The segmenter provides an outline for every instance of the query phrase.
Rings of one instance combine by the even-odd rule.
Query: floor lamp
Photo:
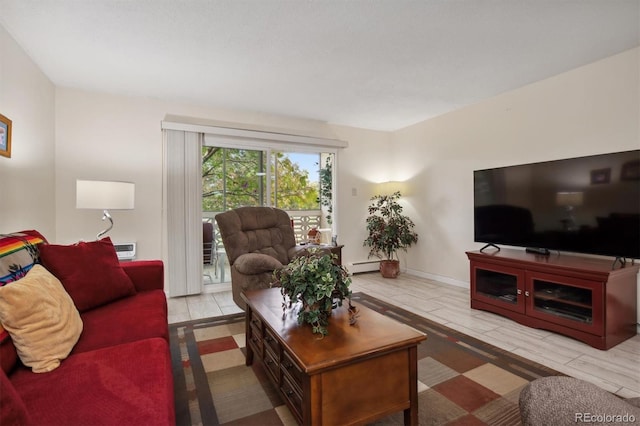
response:
[[[134,208],[135,184],[130,182],[78,180],[77,180],[76,183],[76,208],[81,209],[94,209],[103,210],[103,215],[102,220],[108,220],[110,223],[108,227],[96,235],[98,240],[113,228],[113,220],[108,210],[130,210]]]

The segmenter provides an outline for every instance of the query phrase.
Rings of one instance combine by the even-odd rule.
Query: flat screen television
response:
[[[640,150],[628,151],[496,168],[474,171],[474,227],[475,241],[498,246],[503,245],[591,254],[635,259],[640,258]]]

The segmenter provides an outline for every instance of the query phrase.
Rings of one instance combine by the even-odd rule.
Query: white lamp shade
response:
[[[116,210],[127,210],[134,209],[135,184],[130,182],[102,181],[76,180],[76,208],[83,209]]]

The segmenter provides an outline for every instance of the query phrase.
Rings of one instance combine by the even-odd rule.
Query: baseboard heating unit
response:
[[[364,261],[359,261],[347,263],[345,265],[347,269],[351,274],[367,272],[378,271],[379,269],[380,260],[368,260]]]

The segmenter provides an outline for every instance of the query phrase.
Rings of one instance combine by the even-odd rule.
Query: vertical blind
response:
[[[202,203],[201,182],[201,152],[203,133],[173,130],[164,130],[165,172],[165,193],[167,269],[169,297],[174,297],[201,293],[203,268],[202,253],[202,218],[201,207]]]

